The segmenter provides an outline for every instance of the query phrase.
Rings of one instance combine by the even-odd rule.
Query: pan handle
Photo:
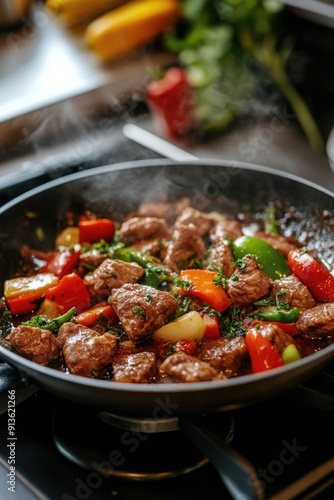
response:
[[[231,448],[227,448],[221,438],[210,429],[198,418],[180,417],[179,422],[180,427],[194,445],[198,447],[201,451],[210,461],[217,471],[229,492],[235,500],[262,500],[265,498],[262,484],[253,466],[241,455]]]

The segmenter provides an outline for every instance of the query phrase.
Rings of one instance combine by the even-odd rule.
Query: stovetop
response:
[[[208,497],[213,500],[234,498],[224,484],[214,466],[204,458],[199,450],[179,431],[172,430],[163,437],[137,431],[116,433],[105,421],[97,423],[97,410],[73,404],[21,381],[14,390],[17,401],[15,416],[15,435],[10,435],[8,421],[13,415],[8,413],[13,389],[6,390],[1,400],[0,477],[1,499],[16,498],[6,487],[14,480],[17,497],[24,500],[37,499],[65,500],[80,499],[104,500],[113,497],[120,499],[202,499]],[[280,396],[243,408],[229,412],[201,417],[209,420],[209,427],[220,440],[230,433],[227,446],[246,459],[261,482],[265,498],[275,500],[304,499],[333,499],[334,486],[333,424],[334,420],[334,371],[330,367],[303,385]],[[131,473],[146,470],[150,461],[155,473],[159,468],[162,460],[162,471],[180,470],[183,474],[170,474],[164,478],[157,476],[150,480],[131,479]],[[8,470],[11,459],[15,459],[15,479]],[[104,472],[103,466],[112,464],[111,471]],[[11,374],[15,380],[15,372],[4,367]],[[129,473],[124,477],[119,474],[124,470]]]

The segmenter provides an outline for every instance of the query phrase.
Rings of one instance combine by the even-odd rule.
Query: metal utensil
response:
[[[13,26],[17,24],[24,19],[24,17],[28,15],[33,2],[33,0],[0,0],[0,27],[9,27]]]

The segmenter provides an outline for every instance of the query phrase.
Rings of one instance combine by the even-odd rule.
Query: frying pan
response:
[[[166,200],[175,201],[185,196],[190,198],[193,206],[203,211],[217,210],[234,214],[240,213],[245,206],[249,206],[257,213],[261,214],[270,201],[280,202],[283,213],[292,213],[281,223],[285,235],[295,234],[303,245],[307,243],[308,237],[313,236],[308,247],[316,249],[321,258],[332,268],[334,252],[334,198],[332,193],[316,185],[286,173],[282,174],[265,167],[230,161],[197,160],[180,162],[167,160],[145,160],[105,166],[74,174],[52,181],[28,192],[5,205],[0,211],[0,285],[17,270],[20,248],[25,243],[34,248],[51,249],[63,214],[70,210],[81,214],[83,209],[90,208],[99,215],[107,215],[119,220],[137,207],[140,203]],[[229,410],[258,402],[280,394],[304,382],[325,368],[334,358],[334,343],[321,350],[293,364],[261,374],[241,376],[234,379],[186,384],[131,384],[92,379],[67,374],[48,367],[41,366],[23,358],[0,345],[0,357],[26,377],[42,388],[66,400],[123,415],[157,418],[176,416],[188,416]],[[36,225],[25,226],[23,222],[27,212],[38,214]],[[38,238],[42,229],[44,236],[42,242]]]

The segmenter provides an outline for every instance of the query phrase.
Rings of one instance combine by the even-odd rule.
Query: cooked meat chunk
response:
[[[220,373],[208,363],[181,352],[173,354],[165,359],[165,360],[160,366],[160,371],[162,374],[166,374],[178,382],[185,382],[187,383],[214,380],[225,379],[226,377]]]
[[[308,339],[317,340],[327,339],[332,340],[334,339],[334,302],[317,305],[309,310],[303,312],[297,322],[297,326],[302,336]]]
[[[271,281],[269,277],[262,271],[261,266],[257,263],[255,258],[251,256],[245,256],[242,260],[245,265],[237,268],[229,280],[227,286],[227,292],[232,302],[233,306],[238,307],[249,304],[269,294]]]
[[[284,256],[286,257],[288,255],[289,251],[295,248],[296,248],[296,244],[292,242],[287,238],[281,235],[272,234],[268,234],[264,232],[263,232],[258,231],[254,236],[261,239],[265,241],[273,247],[280,253]]]
[[[170,237],[170,230],[168,227],[165,219],[156,217],[134,217],[124,222],[123,223],[120,228],[120,236],[127,245],[130,245],[147,240],[156,239],[165,239]]]
[[[175,202],[151,202],[141,204],[135,212],[131,214],[127,219],[134,216],[141,217],[157,217],[162,218],[169,222],[169,223],[173,223],[178,215],[183,211],[185,207],[189,206],[190,202],[189,198],[183,198]]]
[[[102,253],[98,250],[97,249],[93,249],[88,251],[81,254],[79,260],[80,260],[80,264],[81,266],[86,268],[86,271],[98,268],[109,256],[108,253]]]
[[[157,366],[155,353],[143,351],[138,353],[126,355],[122,355],[116,358],[113,364],[113,381],[132,383],[147,383],[157,374]]]
[[[200,235],[203,236],[208,233],[213,226],[215,220],[207,214],[203,213],[200,211],[192,207],[187,207],[180,215],[176,220],[175,224],[176,226],[180,225],[186,225],[193,224],[196,228]]]
[[[242,235],[241,223],[239,221],[225,218],[218,222],[212,231],[210,235],[210,239],[217,244],[221,244],[224,240],[229,239],[233,241]]]
[[[197,260],[201,261],[204,258],[206,250],[204,242],[195,226],[191,225],[187,226],[181,224],[173,231],[172,241],[169,243],[164,261],[167,266],[169,266],[172,271],[179,272],[183,269],[194,267],[194,262]]]
[[[298,278],[292,275],[279,279],[273,281],[271,286],[272,292],[275,295],[279,294],[279,298],[282,302],[286,302],[292,308],[296,307],[302,311],[311,308],[315,306],[315,301],[307,287],[302,283],[300,282]]]
[[[93,289],[95,294],[101,297],[108,297],[113,289],[121,287],[124,283],[135,283],[144,275],[144,269],[136,263],[130,263],[112,259],[106,259],[93,273]]]
[[[140,341],[154,333],[156,330],[165,324],[170,316],[175,313],[178,308],[178,303],[176,299],[167,292],[161,291],[149,286],[136,284],[126,284],[119,288],[113,290],[108,302],[112,304],[126,333],[132,341],[136,342]]]
[[[280,354],[288,345],[295,343],[292,337],[281,329],[278,325],[269,324],[256,331],[259,331],[263,337],[267,338],[276,348]]]
[[[11,332],[5,339],[10,342],[11,346],[22,356],[41,365],[47,366],[53,361],[59,358],[61,351],[61,344],[53,334],[48,330],[42,329],[35,327],[20,325]]]
[[[100,334],[96,331],[79,324],[69,323],[64,323],[59,330],[58,337],[63,346],[63,354],[66,365],[70,373],[87,377],[93,377],[101,372],[111,364],[114,358],[117,346],[117,338],[109,333]]]
[[[227,278],[231,277],[235,269],[234,260],[233,254],[231,248],[227,245],[223,243],[213,247],[210,252],[208,258],[208,263],[206,267],[209,268],[213,266],[217,266],[221,268]]]
[[[248,360],[248,352],[244,338],[239,336],[231,339],[222,338],[205,342],[203,346],[199,349],[198,356],[200,360],[208,362],[213,367],[220,372],[224,373],[226,377],[233,377],[238,375],[238,372],[242,366],[246,364]]]

